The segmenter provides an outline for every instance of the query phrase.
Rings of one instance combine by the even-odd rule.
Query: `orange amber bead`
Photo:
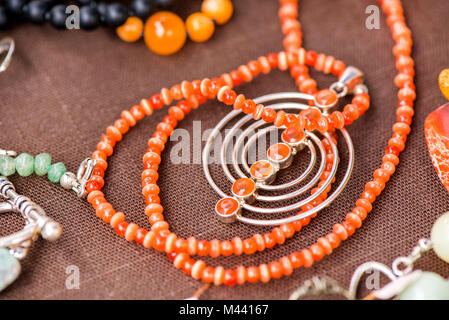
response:
[[[329,107],[333,106],[338,100],[338,98],[336,94],[333,90],[328,89],[324,89],[324,90],[319,91],[316,95],[315,99],[318,104],[318,105],[322,106]]]
[[[143,24],[142,20],[136,17],[129,17],[124,24],[116,29],[117,34],[120,38],[121,39],[126,42],[134,42],[140,39],[143,29]]]
[[[199,12],[197,12],[189,16],[186,21],[186,28],[189,36],[192,41],[199,42],[204,42],[210,39],[214,32],[215,28],[214,24],[211,18],[204,14]]]
[[[162,11],[153,15],[146,21],[144,29],[144,40],[149,49],[158,54],[163,55],[170,55],[180,50],[183,46],[186,40],[186,29],[183,20],[175,14],[167,11]]]
[[[202,2],[201,10],[204,14],[213,19],[220,25],[226,23],[232,17],[233,11],[233,3],[229,0],[206,0]]]

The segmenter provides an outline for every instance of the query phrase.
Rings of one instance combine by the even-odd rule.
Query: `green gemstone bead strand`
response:
[[[67,170],[65,166],[62,162],[59,162],[52,164],[52,159],[50,155],[46,153],[42,153],[34,157],[27,153],[22,153],[14,158],[9,155],[0,155],[0,174],[7,177],[12,175],[17,172],[20,176],[27,177],[34,173],[39,176],[47,175],[48,180],[54,183],[59,183],[61,178]]]

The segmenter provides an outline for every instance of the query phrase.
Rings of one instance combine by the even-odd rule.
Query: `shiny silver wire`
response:
[[[388,277],[392,282],[397,278],[390,268],[383,264],[378,262],[366,262],[358,267],[354,272],[350,282],[349,291],[350,296],[354,299],[356,299],[360,281],[363,275],[369,271],[377,271],[382,273]]]
[[[15,43],[13,39],[9,37],[4,37],[0,42],[0,54],[2,54],[6,51],[6,54],[3,60],[1,61],[0,66],[0,72],[4,72],[9,66],[10,65],[15,48]]]
[[[340,295],[344,297],[349,300],[353,300],[354,299],[346,289],[333,279],[325,277],[318,277],[316,276],[311,279],[305,281],[298,289],[293,292],[289,298],[289,300],[297,300],[308,296],[327,295]]]
[[[312,215],[329,205],[342,191],[349,180],[354,164],[354,150],[351,138],[345,129],[340,129],[341,132],[346,142],[349,154],[348,165],[345,175],[339,185],[335,190],[327,199],[317,206],[301,214],[280,219],[264,220],[246,218],[242,216],[241,211],[237,215],[237,220],[248,224],[262,226],[273,226],[297,221]],[[214,190],[222,197],[229,196],[221,190],[215,183],[212,178],[209,169],[209,157],[210,151],[215,139],[227,123],[236,116],[242,113],[240,110],[234,110],[223,118],[212,131],[206,143],[203,151],[202,160],[203,168],[206,179]],[[334,161],[328,181],[315,193],[308,198],[291,205],[278,208],[262,208],[253,206],[247,203],[242,203],[242,208],[249,211],[258,213],[267,214],[283,213],[296,210],[317,198],[328,186],[336,173],[338,165],[338,161]],[[226,158],[227,146],[235,131],[243,126],[252,117],[247,115],[239,120],[227,134],[221,148],[221,165],[225,174],[230,181],[235,181],[226,164]],[[255,103],[264,103],[272,100],[291,99],[314,99],[312,96],[294,92],[285,92],[270,94],[255,99]],[[286,102],[270,106],[274,109],[305,109],[311,107],[307,105],[299,103]],[[324,159],[321,164],[320,169],[325,167],[325,153],[319,138],[312,134],[306,135],[317,144]],[[277,199],[272,201],[284,200],[289,199],[289,194],[275,197],[258,196],[258,200],[269,201],[272,199]],[[328,134],[324,134],[330,143],[335,159],[338,159],[338,149]],[[233,152],[233,163],[239,175],[244,174],[236,164],[237,156]],[[253,129],[259,126],[255,124],[252,125]],[[299,191],[305,192],[302,187]],[[244,137],[240,139],[239,141],[243,141]],[[320,175],[317,175],[319,180]]]

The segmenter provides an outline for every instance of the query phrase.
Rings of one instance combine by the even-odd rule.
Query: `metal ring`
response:
[[[346,129],[340,129],[347,145],[349,154],[348,166],[343,179],[335,190],[325,201],[313,208],[300,214],[281,219],[266,220],[252,219],[246,218],[242,216],[241,212],[237,213],[236,217],[239,221],[253,225],[266,226],[273,226],[300,220],[312,215],[326,207],[330,203],[338,196],[346,185],[350,177],[354,163],[354,150],[352,141]],[[214,190],[223,198],[228,196],[216,185],[211,176],[208,165],[208,158],[213,142],[224,126],[233,118],[242,112],[239,110],[234,110],[223,118],[212,131],[206,143],[203,153],[203,168],[206,178]],[[242,204],[242,208],[254,212],[272,214],[296,210],[318,197],[328,186],[322,187],[310,197],[295,204],[279,208],[261,208],[252,206],[246,203]],[[263,96],[255,99],[255,103],[263,103],[266,101],[273,100],[297,98],[304,98],[303,94],[293,93],[279,93]],[[226,164],[226,152],[227,143],[223,143],[221,153],[222,166],[226,175],[231,181],[235,180],[229,171]],[[327,132],[324,136],[329,140],[335,159],[338,159],[338,150]],[[295,103],[287,103],[283,104],[278,104],[280,108],[287,105],[296,109],[310,107],[303,104]],[[336,173],[338,161],[334,161],[331,171],[332,180]],[[245,118],[251,118],[246,116],[237,122],[234,128],[241,126],[245,123]],[[225,139],[229,140],[232,135],[228,134]]]

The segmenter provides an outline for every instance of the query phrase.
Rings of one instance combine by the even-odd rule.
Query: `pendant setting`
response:
[[[234,110],[224,117],[212,131],[203,150],[203,168],[206,178],[211,186],[222,198],[216,203],[215,210],[220,220],[226,223],[238,221],[249,224],[263,226],[274,226],[292,222],[309,217],[326,207],[339,195],[349,180],[354,164],[354,148],[348,132],[343,128],[340,132],[346,143],[349,156],[345,174],[341,182],[325,200],[309,209],[298,212],[306,205],[311,203],[326,191],[326,195],[336,175],[339,163],[339,151],[329,132],[322,134],[293,127],[268,125],[264,120],[254,121],[251,115],[246,115],[240,110]],[[348,67],[344,74],[329,89],[323,90],[315,96],[296,92],[284,92],[270,94],[254,99],[255,104],[264,104],[274,110],[284,110],[286,114],[304,112],[328,114],[329,110],[336,106],[339,98],[349,94],[368,91],[362,80],[363,73],[355,67]],[[219,134],[225,129],[226,133],[220,149],[220,162],[223,172],[232,185],[230,194],[223,191],[213,180],[209,168],[209,156],[214,143]],[[296,155],[307,150],[310,154],[310,163],[300,176],[293,180],[282,184],[275,184],[278,173],[290,167],[293,163]],[[278,134],[281,129],[279,140],[267,148],[265,158],[250,160],[252,151],[256,145],[267,139],[268,134]],[[249,218],[242,214],[247,211],[258,214],[295,213],[284,218],[270,219]],[[290,201],[281,207],[271,208],[255,205],[260,202],[275,203]],[[289,200],[298,198],[312,188],[316,188],[316,192],[293,203]],[[328,154],[322,140],[326,139],[331,151],[331,156]],[[330,174],[321,179],[325,169],[330,170]],[[278,195],[264,195],[269,192],[276,192]],[[312,171],[316,171],[315,176],[310,178]],[[307,101],[308,105],[297,100]],[[230,129],[225,127],[233,123]],[[316,107],[310,107],[311,102]],[[319,160],[318,168],[315,167]]]

